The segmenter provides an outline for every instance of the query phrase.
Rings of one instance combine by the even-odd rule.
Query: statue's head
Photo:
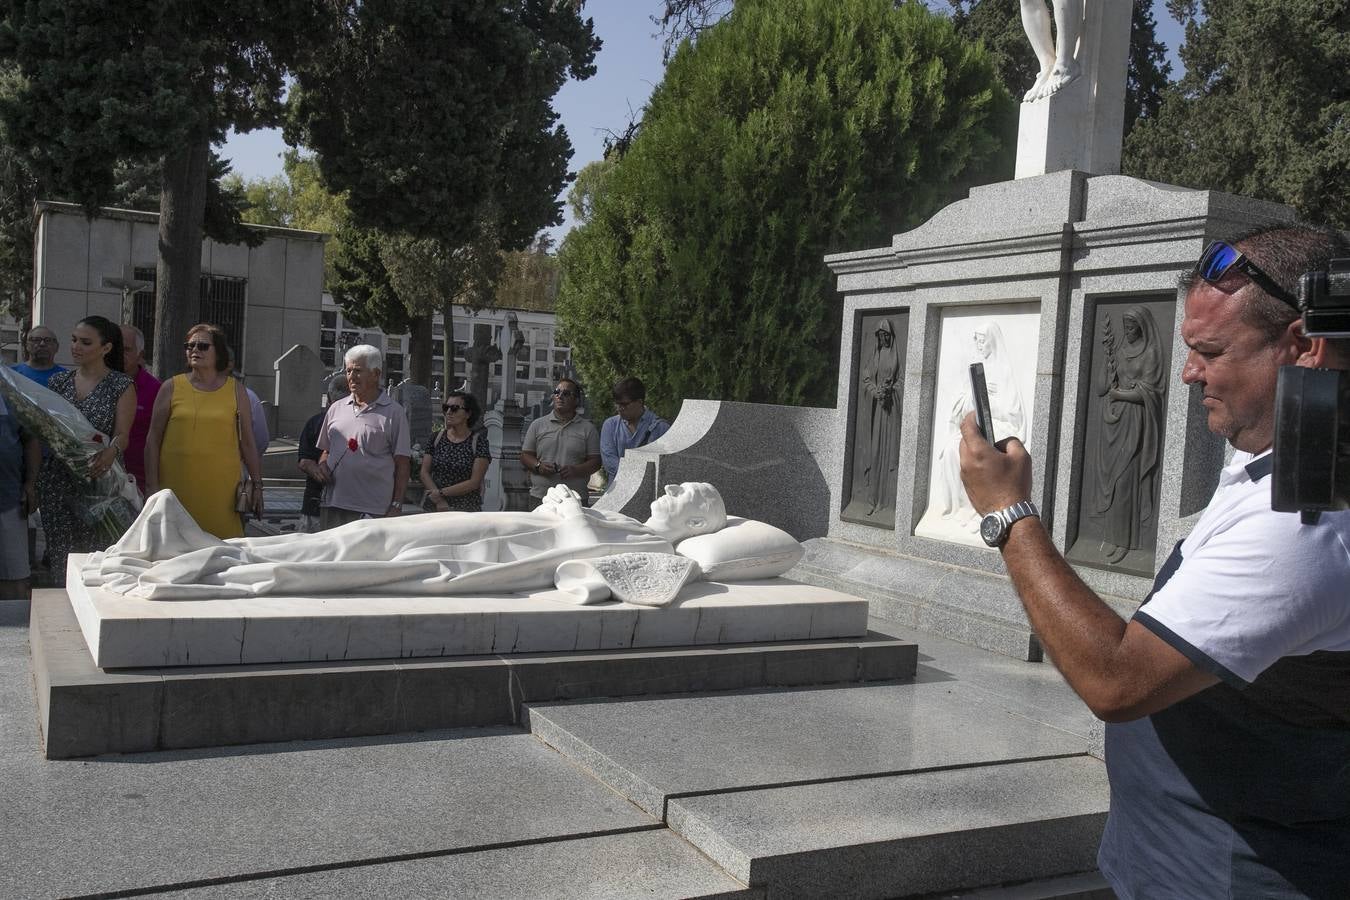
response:
[[[875,332],[879,348],[890,348],[894,340],[894,329],[889,319],[883,319],[878,325]]]
[[[715,532],[725,526],[726,520],[725,506],[719,492],[709,483],[684,482],[665,486],[664,493],[651,503],[651,516],[645,524],[649,528],[665,537],[673,543],[694,535]]]

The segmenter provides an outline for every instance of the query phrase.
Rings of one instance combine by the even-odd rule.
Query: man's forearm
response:
[[[1193,665],[1187,657],[1137,622],[1125,622],[1081,580],[1054,547],[1039,518],[1025,518],[1014,524],[1003,552],[1009,575],[1046,650],[1072,688],[1098,717],[1111,722],[1129,721],[1159,711],[1218,682],[1215,676]]]
[[[1115,671],[1115,661],[1127,626],[1125,621],[1090,589],[1082,581],[1055,547],[1038,517],[1029,517],[1014,523],[1002,551],[1010,578],[1025,608],[1032,626],[1056,665],[1074,689],[1094,710],[1105,704],[1119,686],[1122,673]]]

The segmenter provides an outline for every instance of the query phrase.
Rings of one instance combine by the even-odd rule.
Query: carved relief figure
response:
[[[1146,307],[1133,305],[1122,314],[1119,334],[1108,312],[1102,322],[1103,365],[1098,369],[1096,391],[1104,398],[1098,443],[1099,483],[1094,507],[1103,524],[1102,550],[1108,563],[1117,564],[1131,551],[1144,545],[1141,538],[1155,518],[1154,502],[1162,448],[1165,378],[1163,354],[1154,317]]]
[[[897,478],[900,401],[903,379],[900,350],[896,345],[895,330],[890,318],[880,320],[875,333],[875,344],[862,373],[863,394],[868,403],[866,456],[863,474],[863,496],[868,506],[867,515],[894,505],[894,490]]]
[[[1024,403],[1000,327],[996,322],[987,321],[976,325],[973,337],[974,354],[969,362],[983,362],[996,440],[1014,436],[1025,442],[1027,417]],[[940,512],[943,519],[951,520],[973,534],[978,529],[980,517],[972,507],[960,479],[959,449],[961,438],[959,427],[962,420],[974,408],[967,383],[953,405],[948,420],[948,438],[939,454],[937,473],[932,489],[930,506]]]
[[[1040,70],[1036,80],[1024,97],[1024,102],[1031,102],[1049,97],[1069,84],[1081,75],[1081,67],[1076,53],[1083,22],[1085,0],[1053,0],[1055,35],[1058,40],[1052,37],[1050,16],[1043,0],[1021,0],[1021,18],[1028,38],[1040,64]]]

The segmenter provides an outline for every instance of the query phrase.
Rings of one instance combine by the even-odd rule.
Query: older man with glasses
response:
[[[590,476],[601,467],[599,434],[593,423],[577,413],[582,397],[582,389],[578,382],[565,378],[557,383],[552,394],[552,414],[532,421],[522,442],[520,459],[530,476],[530,509],[537,508],[550,488],[561,482],[581,496],[584,505],[588,505],[588,483]]]
[[[56,335],[49,327],[38,325],[30,329],[25,338],[24,345],[26,363],[15,364],[11,368],[45,387],[50,378],[59,372],[64,371],[64,367],[55,364],[55,358],[59,345]]]
[[[409,429],[405,412],[381,387],[383,358],[379,349],[368,344],[350,348],[343,357],[349,396],[328,405],[316,443],[321,455],[314,477],[325,485],[320,512],[322,530],[326,530],[360,519],[400,516],[410,470]]]
[[[1350,253],[1342,235],[1313,228],[1278,225],[1210,246],[1186,281],[1181,337],[1188,349],[1180,377],[1203,401],[1210,430],[1226,438],[1236,451],[1207,507],[1157,575],[1153,591],[1127,623],[1082,582],[1055,547],[1030,500],[1031,468],[1027,450],[1014,438],[991,446],[968,417],[962,427],[961,472],[987,543],[1000,549],[1015,588],[1051,659],[1095,714],[1106,721],[1106,763],[1111,783],[1111,808],[1099,854],[1100,868],[1121,898],[1184,897],[1350,897],[1350,511],[1323,513],[1316,525],[1270,508],[1277,377],[1281,366],[1350,369],[1350,338],[1308,338],[1291,290],[1301,274]]]

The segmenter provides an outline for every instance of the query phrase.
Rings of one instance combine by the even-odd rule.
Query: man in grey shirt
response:
[[[548,490],[556,484],[565,484],[580,496],[587,506],[589,477],[601,467],[599,434],[593,423],[577,414],[582,395],[581,385],[566,377],[558,382],[553,392],[552,413],[531,422],[523,441],[520,460],[530,475],[531,510],[538,507]]]

